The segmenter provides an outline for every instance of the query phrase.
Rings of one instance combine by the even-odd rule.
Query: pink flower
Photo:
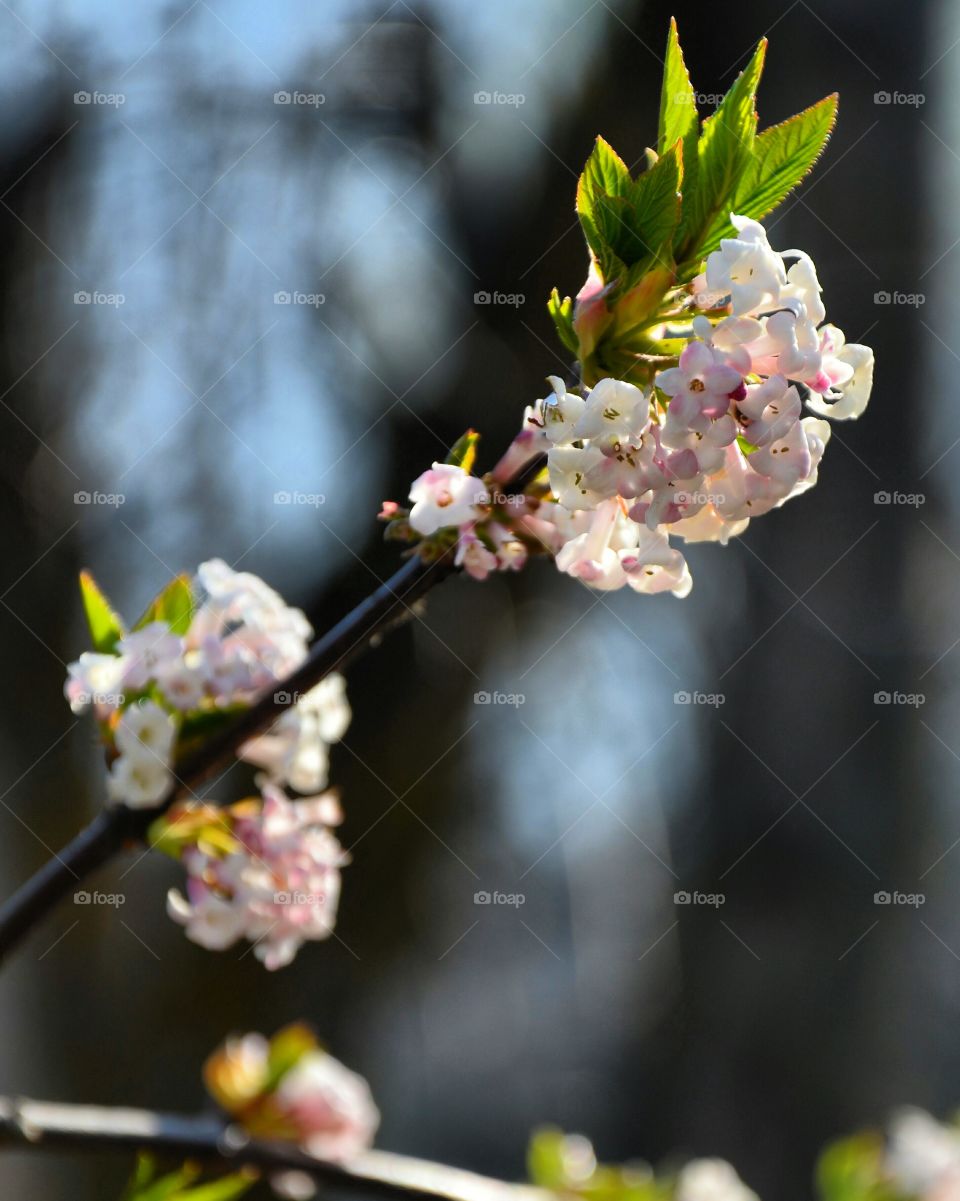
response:
[[[332,1056],[318,1050],[305,1053],[296,1065],[283,1076],[273,1097],[284,1118],[298,1131],[299,1140],[308,1152],[320,1158],[338,1161],[347,1160],[370,1146],[379,1123],[380,1116],[365,1079],[347,1068]]]
[[[689,342],[680,355],[678,366],[661,372],[656,376],[656,385],[670,397],[686,396],[697,402],[701,413],[709,417],[720,417],[728,411],[731,400],[742,387],[743,381],[739,372],[729,364],[724,353],[696,339]]]
[[[410,488],[410,500],[414,503],[409,516],[410,526],[424,536],[432,535],[442,528],[461,526],[479,517],[478,506],[489,503],[490,497],[482,481],[471,476],[461,467],[451,464],[435,462],[431,468],[423,473]]]

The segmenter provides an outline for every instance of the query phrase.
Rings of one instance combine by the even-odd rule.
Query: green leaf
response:
[[[628,194],[630,225],[650,256],[661,261],[661,266],[670,260],[668,250],[681,216],[680,188],[683,177],[683,143],[678,139],[660,158],[631,185]],[[627,263],[633,261],[622,256]]]
[[[895,1201],[898,1195],[883,1179],[883,1138],[878,1134],[868,1132],[839,1140],[829,1145],[819,1157],[815,1174],[817,1194],[821,1201]]]
[[[760,133],[755,140],[752,158],[733,194],[730,209],[740,215],[760,219],[770,213],[807,175],[823,151],[835,124],[838,98],[834,93],[787,120]],[[699,249],[702,257],[718,247],[722,237],[734,236],[728,213],[720,213]]]
[[[82,571],[79,578],[83,603],[94,650],[100,653],[109,653],[115,650],[117,642],[124,636],[125,632],[122,622],[88,571]]]
[[[696,187],[693,194],[685,197],[684,212],[677,244],[677,260],[699,259],[701,242],[718,214],[729,210],[729,203],[744,171],[750,162],[754,146],[757,122],[755,97],[764,62],[767,42],[762,38],[745,70],[739,75],[714,114],[705,120],[698,144]]]
[[[577,185],[576,208],[588,245],[598,260],[605,281],[617,274],[617,266],[614,242],[621,232],[620,213],[613,203],[625,196],[632,183],[628,168],[608,143],[598,136]]]
[[[447,458],[447,463],[462,467],[465,472],[470,473],[474,467],[480,435],[476,431],[468,430],[452,447]]]
[[[201,1168],[190,1161],[175,1171],[158,1178],[156,1159],[151,1155],[142,1152],[137,1158],[135,1170],[123,1196],[123,1201],[234,1201],[245,1193],[256,1181],[256,1175],[248,1171],[233,1173],[192,1187],[188,1187],[201,1175]]]
[[[552,292],[547,305],[548,311],[553,321],[558,337],[565,348],[575,354],[579,354],[579,341],[573,326],[573,301],[571,297],[560,298],[556,286]]]
[[[137,630],[153,622],[161,621],[169,625],[172,632],[179,635],[186,634],[194,612],[194,601],[190,577],[186,575],[178,575],[157,595],[133,627]]]
[[[684,173],[684,199],[691,202],[696,189],[697,161],[697,149],[699,138],[699,121],[694,90],[685,63],[679,41],[676,20],[671,18],[667,42],[660,108],[658,142],[658,150],[662,156],[679,140],[683,143],[682,158]]]

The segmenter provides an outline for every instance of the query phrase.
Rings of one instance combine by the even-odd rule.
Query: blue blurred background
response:
[[[789,1201],[809,1196],[813,1157],[823,1140],[909,1101],[943,1111],[960,1101],[960,852],[957,609],[960,586],[957,264],[960,259],[960,11],[955,3],[744,1],[733,8],[685,6],[676,15],[705,113],[766,31],[772,37],[760,121],[769,125],[838,89],[839,127],[811,182],[769,222],[775,247],[804,247],[817,260],[830,318],[878,351],[878,385],[865,420],[836,430],[816,492],[766,519],[731,548],[693,548],[690,599],[592,594],[540,563],[517,578],[445,583],[420,617],[349,671],[354,726],[332,756],[350,850],[337,936],[273,977],[239,949],[214,957],[189,944],[163,911],[175,864],[132,855],[98,875],[95,886],[126,896],[119,910],[63,904],[0,975],[0,1092],[190,1110],[204,1104],[198,1066],[225,1033],[310,1019],[334,1053],[368,1077],[384,1114],[380,1146],[519,1178],[530,1129],[546,1121],[590,1135],[603,1158],[725,1155],[757,1191]],[[0,634],[6,683],[0,702],[0,885],[8,893],[96,810],[102,779],[91,723],[72,718],[60,694],[65,666],[85,645],[74,576],[88,565],[120,608],[133,616],[170,575],[215,554],[266,577],[324,629],[397,565],[372,516],[470,424],[482,431],[488,468],[551,373],[566,371],[543,305],[551,286],[575,292],[586,266],[572,205],[577,175],[598,131],[635,164],[653,139],[669,5],[628,0],[446,0],[139,3],[0,0],[0,283],[4,317],[0,339]],[[120,1194],[127,1161],[8,1151],[0,1159],[2,1195],[98,1201]],[[522,908],[474,905],[484,888],[524,894]],[[923,893],[921,908],[875,905],[877,890]],[[722,892],[722,908],[676,905],[675,892]],[[523,694],[519,706],[475,705],[482,690]],[[678,691],[722,693],[718,706],[674,704]],[[923,505],[876,504],[876,492],[922,493]],[[923,694],[923,704],[876,704],[881,691]],[[276,492],[322,495],[317,505],[278,505]]]

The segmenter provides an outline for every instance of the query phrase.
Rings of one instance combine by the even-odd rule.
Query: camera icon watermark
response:
[[[874,293],[874,304],[880,306],[894,306],[918,308],[926,304],[926,295],[922,293],[912,293],[897,291],[880,290]]]

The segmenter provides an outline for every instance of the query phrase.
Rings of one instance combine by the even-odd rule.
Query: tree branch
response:
[[[177,1157],[221,1164],[228,1171],[251,1167],[269,1172],[300,1171],[333,1190],[386,1199],[416,1199],[420,1201],[550,1201],[552,1194],[532,1186],[509,1183],[432,1162],[383,1151],[369,1150],[343,1165],[316,1159],[291,1143],[250,1139],[243,1131],[214,1116],[189,1117],[136,1109],[77,1105],[0,1097],[0,1146],[67,1148],[96,1152],[104,1149],[152,1150]]]
[[[447,555],[427,565],[415,554],[374,592],[313,643],[304,664],[228,725],[207,739],[199,749],[174,764],[175,788],[164,804],[151,810],[131,810],[121,806],[103,810],[59,854],[47,862],[0,907],[0,962],[25,933],[89,873],[108,861],[126,844],[142,839],[150,824],[179,797],[192,796],[203,782],[234,759],[241,744],[270,725],[303,694],[332,672],[346,666],[382,636],[414,615],[413,606],[435,585],[457,570]],[[504,493],[520,492],[544,465],[542,456],[536,456],[504,486]]]

